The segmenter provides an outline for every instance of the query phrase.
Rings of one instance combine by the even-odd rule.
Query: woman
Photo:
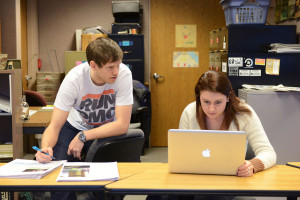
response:
[[[247,135],[247,139],[251,146],[256,156],[250,160],[246,160],[243,165],[237,169],[237,176],[246,177],[252,176],[255,173],[272,167],[276,162],[276,154],[268,139],[260,121],[254,110],[247,104],[240,101],[240,99],[235,95],[230,82],[226,75],[221,72],[211,71],[206,71],[199,79],[195,87],[195,102],[189,104],[184,110],[181,116],[179,126],[180,129],[194,129],[217,130],[245,131]],[[147,200],[209,200],[230,200],[235,197],[230,196],[204,196],[192,195],[188,196],[168,195],[164,195],[162,196],[148,196]]]
[[[272,167],[276,162],[276,154],[268,139],[261,123],[256,113],[248,104],[241,102],[239,98],[235,95],[230,82],[226,75],[222,72],[210,71],[206,71],[199,79],[195,87],[195,102],[189,104],[184,110],[181,116],[179,127],[181,129],[193,129],[220,130],[245,131],[247,135],[247,139],[251,146],[256,156],[250,160],[246,160],[243,165],[237,169],[237,176],[247,177],[251,176],[255,173]]]

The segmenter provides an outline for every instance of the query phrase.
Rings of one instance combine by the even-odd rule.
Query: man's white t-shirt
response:
[[[90,74],[90,65],[86,62],[73,68],[65,77],[60,87],[55,100],[54,106],[63,111],[70,111],[67,121],[76,128],[80,130],[88,130],[102,125],[115,120],[115,106],[126,105],[133,105],[133,96],[132,75],[130,69],[125,65],[121,63],[119,67],[119,74],[115,82],[112,84],[107,83],[102,86],[97,86],[92,82]]]

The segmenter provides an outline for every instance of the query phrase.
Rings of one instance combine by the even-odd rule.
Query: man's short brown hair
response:
[[[86,49],[86,54],[89,65],[91,61],[94,61],[101,69],[101,67],[109,62],[114,62],[122,59],[123,57],[123,53],[121,49],[116,42],[109,38],[101,37],[97,38],[91,42],[89,44]]]

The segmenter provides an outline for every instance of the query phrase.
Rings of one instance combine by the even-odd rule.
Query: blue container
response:
[[[220,1],[221,6],[222,5],[225,15],[226,24],[227,26],[231,24],[265,24],[269,5],[270,4],[270,0],[224,0]]]

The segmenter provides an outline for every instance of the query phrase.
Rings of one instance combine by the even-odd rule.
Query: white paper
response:
[[[117,162],[105,162],[101,163],[91,162],[68,162],[63,164],[63,166],[60,173],[57,178],[57,181],[108,181],[113,180],[111,181],[118,180],[119,178],[119,173],[118,169]]]
[[[37,112],[36,110],[29,110],[29,116],[31,116]]]
[[[291,91],[296,92],[300,92],[300,87],[295,87],[283,86],[282,84],[276,85],[278,86],[274,85],[256,85],[244,84],[241,86],[245,89],[251,89],[265,91],[283,92],[286,91],[286,92]]]
[[[51,110],[55,108],[52,106],[45,106],[41,108],[44,110]]]
[[[35,179],[39,179],[45,176],[61,165],[65,162],[67,162],[65,160],[59,161],[52,161],[49,163],[39,163],[38,161],[32,160],[20,159],[16,159],[0,167],[0,178],[16,178]]]

